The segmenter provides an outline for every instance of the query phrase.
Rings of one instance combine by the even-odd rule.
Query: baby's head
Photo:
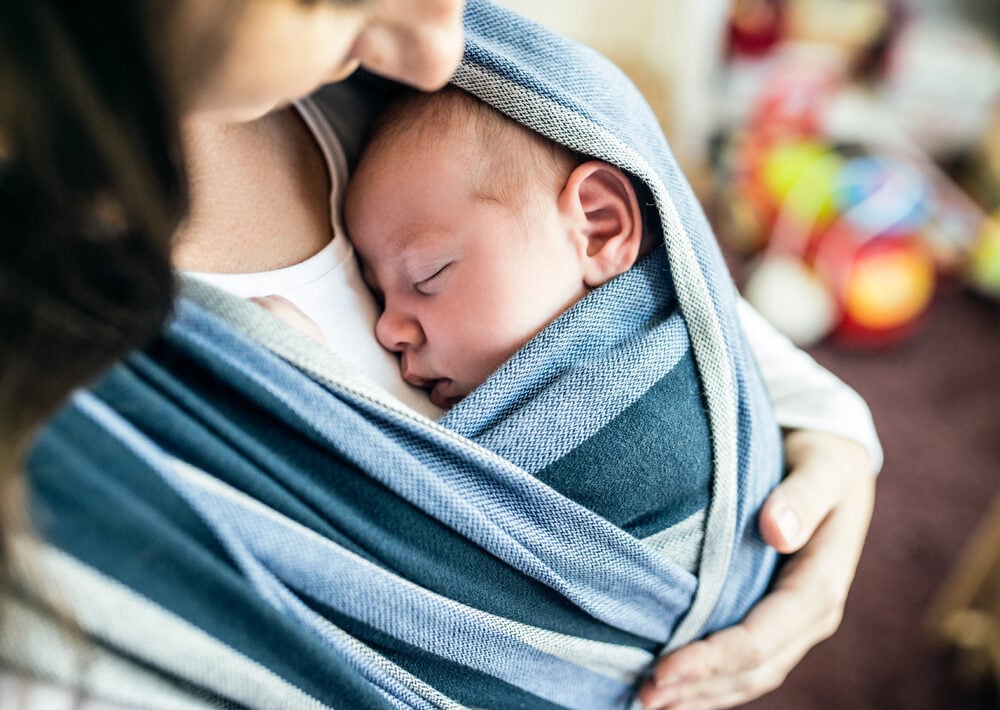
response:
[[[593,289],[628,269],[649,246],[644,240],[640,206],[628,175],[603,161],[583,159],[563,147],[532,132],[461,90],[449,88],[434,94],[411,93],[394,103],[377,123],[348,188],[344,212],[347,230],[360,258],[366,280],[381,301],[384,310],[376,325],[376,337],[384,347],[400,354],[403,377],[412,384],[429,389],[433,403],[448,408],[470,392],[552,320]]]

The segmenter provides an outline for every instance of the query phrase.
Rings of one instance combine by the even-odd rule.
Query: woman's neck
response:
[[[330,240],[330,180],[320,148],[294,109],[283,109],[248,123],[226,125],[192,120],[183,125],[182,132],[191,198],[191,212],[177,233],[174,251],[175,265],[182,270],[236,273],[268,271],[299,263],[321,250]]]

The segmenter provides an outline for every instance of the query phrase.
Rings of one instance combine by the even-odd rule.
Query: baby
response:
[[[432,404],[448,411],[444,425],[525,470],[554,490],[641,540],[651,539],[674,561],[693,574],[700,561],[703,516],[714,471],[708,415],[697,382],[698,375],[676,303],[664,283],[645,280],[667,264],[637,263],[660,243],[659,221],[648,188],[608,162],[582,157],[524,127],[462,90],[449,88],[433,94],[409,93],[392,102],[376,123],[345,194],[344,219],[366,281],[382,308],[374,329],[380,345],[398,355],[403,379],[429,392]],[[588,294],[626,272],[637,277],[620,285],[621,302],[593,301],[590,310],[563,323],[574,337],[586,340],[587,361],[572,359],[576,345],[558,332],[530,352],[535,359],[511,369],[504,365],[538,334]],[[452,408],[498,371],[503,381],[467,407]],[[598,314],[621,322],[601,325]]]
[[[344,211],[346,227],[361,262],[365,278],[384,309],[376,324],[376,337],[383,347],[398,354],[404,380],[429,391],[433,404],[448,409],[467,395],[541,330],[584,295],[625,271],[659,241],[644,230],[643,207],[630,177],[607,162],[586,159],[524,127],[461,90],[451,87],[433,94],[410,93],[394,102],[378,121],[348,187]]]

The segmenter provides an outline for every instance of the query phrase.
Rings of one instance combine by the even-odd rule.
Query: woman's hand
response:
[[[875,488],[868,452],[857,443],[824,432],[801,430],[790,433],[785,440],[785,451],[790,473],[780,486],[773,491],[762,509],[759,524],[764,539],[782,553],[795,553],[781,568],[770,591],[739,624],[675,651],[658,662],[651,677],[642,687],[638,697],[646,709],[697,710],[732,707],[752,700],[780,686],[789,672],[813,646],[832,635],[838,629],[871,517]]]
[[[319,326],[288,299],[277,295],[270,295],[262,297],[254,297],[249,299],[292,327],[324,346],[328,344]]]

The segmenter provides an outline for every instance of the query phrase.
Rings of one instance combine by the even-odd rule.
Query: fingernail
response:
[[[793,543],[797,540],[801,525],[798,515],[790,508],[781,508],[776,515],[776,521],[779,529],[786,542]]]
[[[630,707],[629,705],[629,710],[646,710],[645,705],[643,705],[641,701],[637,699],[632,701]]]

